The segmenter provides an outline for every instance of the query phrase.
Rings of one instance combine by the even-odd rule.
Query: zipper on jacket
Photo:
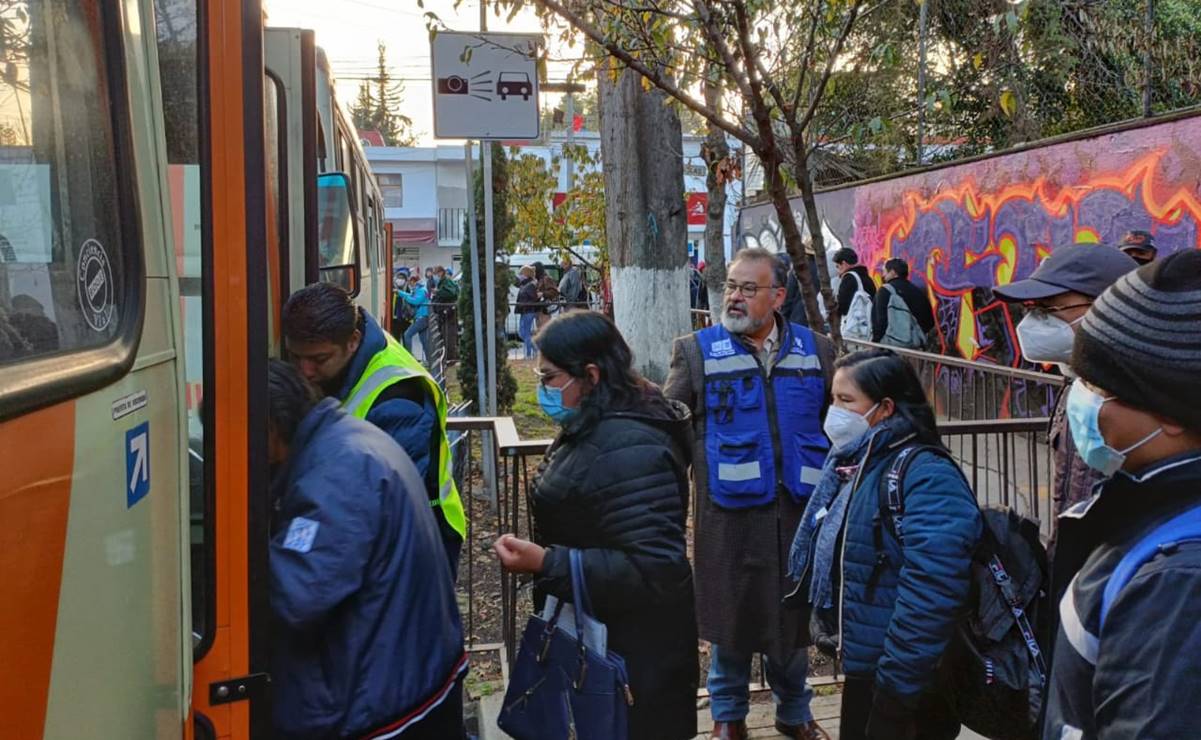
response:
[[[848,534],[846,530],[849,525],[852,509],[853,498],[861,482],[863,473],[867,466],[872,450],[874,440],[870,440],[866,451],[853,480],[848,495],[848,500],[842,526],[842,542],[840,552],[839,575],[840,579],[839,590],[838,621],[838,632],[837,657],[838,665],[836,669],[843,664],[844,641],[843,615],[845,603],[845,557]]]

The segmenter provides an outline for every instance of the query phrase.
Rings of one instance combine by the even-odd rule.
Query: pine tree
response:
[[[413,123],[411,119],[399,112],[404,100],[404,84],[389,73],[386,58],[386,47],[381,41],[378,45],[377,70],[375,75],[367,78],[360,84],[358,96],[351,110],[353,121],[358,129],[379,131],[386,146],[416,146],[417,137],[413,130]]]
[[[462,321],[460,337],[460,359],[458,367],[458,377],[463,397],[472,402],[477,413],[482,415],[477,398],[477,376],[472,287],[471,246],[469,217],[465,216],[461,252],[461,275],[458,311]],[[511,409],[516,396],[517,386],[516,380],[507,364],[508,351],[504,325],[509,312],[508,295],[512,277],[507,265],[497,262],[495,270],[495,283],[494,287],[496,312],[494,326],[497,333],[496,349],[497,377],[497,411],[503,415]],[[503,147],[495,144],[492,148],[492,176],[494,191],[494,245],[506,244],[512,226],[506,195],[509,190],[507,158]],[[483,172],[482,157],[475,170],[473,186],[475,201],[480,207],[475,211],[480,269],[486,271],[483,202]],[[486,293],[480,299],[486,307]]]

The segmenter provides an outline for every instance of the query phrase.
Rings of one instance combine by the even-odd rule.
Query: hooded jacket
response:
[[[444,701],[466,667],[460,617],[440,535],[423,487],[406,455],[380,430],[341,411],[333,399],[322,400],[301,422],[290,444],[290,454],[273,480],[274,507],[269,555],[269,599],[275,621],[272,631],[272,704],[276,739],[354,738],[384,727],[400,728],[420,719],[424,709]]]
[[[642,402],[630,408],[586,411],[566,426],[543,459],[531,498],[536,541],[547,547],[542,571],[535,583],[539,607],[547,593],[570,602],[572,595],[568,549],[582,549],[585,580],[597,618],[607,625],[609,649],[626,660],[634,702],[629,715],[630,739],[678,740],[696,735],[697,639],[692,574],[686,551],[685,534],[689,492],[690,423],[687,408],[663,398],[657,389],[648,388]]]
[[[1109,740],[1132,738],[1162,740],[1201,737],[1201,720],[1195,708],[1201,705],[1201,541],[1166,542],[1155,557],[1141,566],[1112,603],[1103,630],[1099,627],[1102,597],[1110,576],[1128,549],[1165,521],[1201,503],[1201,450],[1155,463],[1135,476],[1122,471],[1100,486],[1098,494],[1063,513],[1059,520],[1058,542],[1052,568],[1052,594],[1058,607],[1058,626],[1051,669],[1043,737]]]

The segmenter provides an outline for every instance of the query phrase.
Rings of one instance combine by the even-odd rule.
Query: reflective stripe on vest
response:
[[[399,382],[416,379],[422,381],[434,399],[437,412],[439,433],[438,492],[436,500],[431,500],[431,505],[440,510],[448,525],[462,538],[466,539],[466,520],[465,511],[453,479],[452,460],[448,439],[446,434],[447,404],[441,388],[425,368],[391,336],[386,336],[386,347],[374,355],[343,403],[344,410],[356,417],[365,420],[376,399],[390,386]]]

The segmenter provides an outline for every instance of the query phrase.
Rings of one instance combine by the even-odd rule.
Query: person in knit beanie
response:
[[[1049,681],[1043,737],[1118,738],[1201,738],[1201,597],[1201,392],[1201,250],[1186,250],[1126,274],[1098,298],[1076,331],[1070,368],[1078,375],[1067,402],[1069,425],[1080,456],[1103,477],[1092,498],[1062,513],[1049,593],[1058,604],[1058,626]]]

